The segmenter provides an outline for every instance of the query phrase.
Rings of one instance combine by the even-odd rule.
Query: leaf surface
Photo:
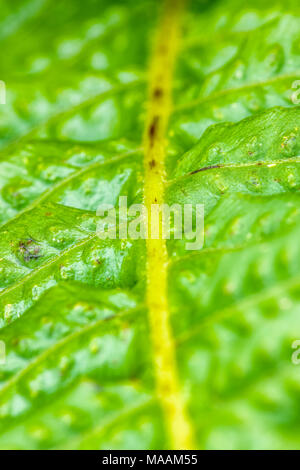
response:
[[[149,57],[159,16],[157,1],[85,1],[63,0],[59,2],[19,0],[13,10],[9,1],[1,0],[0,38],[2,50],[9,51],[0,65],[0,79],[7,83],[7,104],[0,107],[0,339],[6,342],[6,363],[0,366],[0,449],[167,449],[172,446],[155,383],[155,353],[149,325],[146,285],[147,252],[143,240],[101,240],[97,235],[97,209],[101,203],[118,205],[119,196],[128,196],[128,205],[142,202],[144,185],[142,136],[145,122]],[[299,267],[300,205],[300,108],[291,101],[292,83],[300,77],[300,25],[298,1],[272,2],[251,0],[246,6],[234,0],[190,2],[183,15],[182,36],[173,85],[173,105],[168,127],[166,200],[167,204],[205,204],[205,244],[199,252],[186,250],[186,240],[168,240],[168,299],[179,380],[197,448],[216,449],[299,448],[299,371],[291,360],[293,343],[300,335],[300,274]]]

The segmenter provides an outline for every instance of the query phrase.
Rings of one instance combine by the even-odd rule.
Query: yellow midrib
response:
[[[153,349],[157,392],[163,411],[171,447],[175,449],[193,449],[191,426],[189,422],[179,384],[175,354],[175,348],[171,330],[167,297],[167,255],[166,240],[151,238],[150,228],[147,241],[147,301]],[[148,216],[148,227],[151,228],[151,204],[157,204],[161,205],[164,201],[166,136],[168,122],[171,110],[171,96],[173,72],[178,46],[181,19],[184,0],[166,0],[150,69],[148,109],[144,136],[145,154],[145,173],[144,202]]]

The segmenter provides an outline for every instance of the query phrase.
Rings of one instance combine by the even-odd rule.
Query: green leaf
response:
[[[6,81],[6,105],[0,105],[0,337],[6,346],[6,363],[0,366],[0,449],[167,449],[172,447],[167,421],[155,381],[155,351],[149,319],[146,291],[147,251],[143,240],[101,240],[97,235],[97,208],[103,203],[118,206],[119,196],[127,196],[129,205],[143,201],[144,180],[142,141],[148,88],[148,64],[152,51],[155,28],[159,28],[159,1],[74,1],[20,0],[13,2],[1,0],[0,42],[5,55],[0,65],[0,79]],[[300,448],[299,368],[292,361],[292,342],[300,338],[300,244],[300,108],[291,100],[293,82],[300,78],[300,20],[297,0],[276,1],[252,0],[244,5],[234,0],[190,2],[182,16],[182,36],[173,83],[173,106],[168,128],[166,202],[170,204],[205,204],[205,243],[200,251],[187,251],[186,240],[168,240],[168,303],[180,386],[197,449],[281,449]]]

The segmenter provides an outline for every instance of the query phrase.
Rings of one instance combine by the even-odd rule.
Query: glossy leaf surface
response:
[[[156,1],[62,0],[56,3],[45,0],[0,0],[0,40],[5,56],[0,65],[0,79],[6,83],[6,105],[0,105],[0,339],[6,343],[6,364],[0,366],[0,449],[169,449],[170,443],[155,386],[152,350],[145,294],[146,276],[146,253],[144,240],[101,240],[97,235],[97,209],[102,203],[117,205],[120,196],[128,196],[128,205],[142,201],[144,179],[142,139],[147,97],[148,64],[160,11]],[[184,14],[182,40],[173,86],[174,104],[168,130],[166,203],[205,204],[205,243],[201,251],[186,251],[185,240],[168,241],[168,296],[180,383],[198,448],[215,449],[300,448],[299,369],[292,361],[292,342],[300,338],[300,195],[300,108],[291,100],[293,82],[300,78],[300,17],[298,0],[273,2],[224,0],[190,2]]]

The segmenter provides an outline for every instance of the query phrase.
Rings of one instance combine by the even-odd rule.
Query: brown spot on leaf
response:
[[[157,133],[157,130],[159,121],[159,117],[158,116],[154,116],[154,117],[151,124],[149,128],[148,134],[150,139],[150,145],[153,146],[153,143]]]
[[[221,168],[224,165],[219,164],[218,165],[214,165],[201,168],[193,171],[188,174],[192,174],[190,175],[194,174],[211,169]]]
[[[163,90],[159,87],[158,87],[154,89],[153,93],[153,97],[157,99],[161,98],[163,95]]]

